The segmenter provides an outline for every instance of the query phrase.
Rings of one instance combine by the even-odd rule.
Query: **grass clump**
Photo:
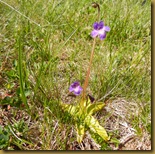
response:
[[[119,143],[104,142],[97,134],[92,134],[92,139],[88,134],[80,145],[76,141],[76,133],[73,126],[72,117],[62,110],[59,104],[60,99],[67,104],[76,104],[75,96],[68,96],[68,89],[71,83],[77,80],[83,85],[90,56],[93,40],[90,35],[93,23],[97,20],[97,11],[91,6],[91,2],[87,0],[80,2],[77,0],[58,1],[40,0],[24,0],[20,1],[14,0],[0,0],[0,25],[1,29],[0,40],[0,119],[1,126],[0,131],[3,141],[0,145],[1,149],[12,150],[18,149],[23,150],[68,150],[87,149],[96,149],[106,150],[120,148]],[[116,1],[98,0],[97,2],[100,6],[100,17],[111,29],[104,41],[97,40],[87,93],[95,98],[95,100],[104,102],[107,106],[106,110],[101,110],[94,115],[105,128],[112,138],[120,141],[127,134],[119,133],[126,128],[117,126],[112,128],[109,123],[120,122],[126,122],[128,126],[134,129],[134,133],[142,138],[147,134],[150,142],[151,126],[151,35],[151,1],[149,0],[142,6],[141,2],[133,1]],[[124,109],[120,102],[132,110],[124,112],[127,117],[121,117]],[[137,149],[139,142],[135,142],[136,148]],[[91,139],[91,145],[86,147]],[[99,145],[93,145],[94,141]],[[107,105],[113,104],[111,108]],[[123,109],[118,112],[116,109]],[[147,149],[145,146],[140,148]],[[120,145],[125,144],[123,141]]]

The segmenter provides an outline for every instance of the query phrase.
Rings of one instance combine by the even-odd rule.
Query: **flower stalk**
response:
[[[89,80],[91,67],[92,62],[94,53],[96,41],[96,38],[94,38],[93,45],[90,58],[89,64],[86,76],[85,81],[83,87],[83,96],[82,94],[83,101],[85,99],[86,95],[86,88],[87,90]]]
[[[91,52],[89,64],[86,76],[83,87],[82,99],[84,100],[86,96],[86,88],[87,90],[89,80],[91,67],[94,53],[96,41],[96,37],[95,37],[93,42],[92,51]],[[93,1],[92,6],[93,7],[98,9],[98,22],[100,19],[100,8],[99,3],[98,5],[95,1],[94,3]]]
[[[98,9],[98,21],[100,21],[100,8],[99,3],[98,5],[95,1],[94,3],[93,1],[92,6],[93,7]]]

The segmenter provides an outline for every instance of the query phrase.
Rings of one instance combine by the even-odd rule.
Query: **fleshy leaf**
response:
[[[101,110],[105,105],[103,102],[96,102],[96,103],[89,105],[87,109],[87,114],[90,115],[91,115],[97,111]]]
[[[66,111],[72,115],[75,115],[76,111],[76,106],[74,106],[70,104],[61,103],[61,105],[64,111]]]
[[[85,120],[86,124],[93,132],[98,134],[99,135],[106,141],[110,139],[110,138],[107,133],[106,131],[99,123],[93,116],[87,116],[87,118]]]
[[[80,104],[81,109],[82,109],[89,105],[90,104],[90,100],[82,100],[81,99]]]
[[[77,142],[80,143],[82,142],[85,132],[85,127],[84,126],[80,124],[79,127],[76,123],[77,135]]]

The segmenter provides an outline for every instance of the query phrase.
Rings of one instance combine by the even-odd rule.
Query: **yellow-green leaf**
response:
[[[61,103],[61,105],[64,111],[66,111],[72,115],[75,115],[76,111],[76,106],[74,106],[70,104]]]
[[[87,116],[87,118],[85,120],[86,124],[91,130],[99,135],[106,141],[110,139],[110,138],[107,133],[106,131],[99,123],[93,116]]]
[[[103,102],[97,102],[93,104],[92,104],[87,107],[87,114],[90,115],[91,115],[97,111],[101,110],[105,105]]]
[[[80,124],[81,125],[76,124],[77,136],[77,142],[80,143],[82,142],[84,135],[85,131],[85,127],[84,126]]]
[[[84,108],[90,105],[91,103],[90,99],[89,98],[84,100],[82,99],[80,102],[80,107],[83,108]]]

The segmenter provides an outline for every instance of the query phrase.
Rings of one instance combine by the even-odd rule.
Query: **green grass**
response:
[[[0,38],[0,90],[11,95],[11,97],[1,99],[1,104],[11,105],[12,119],[8,118],[7,122],[12,128],[14,132],[19,138],[14,135],[7,125],[4,125],[3,132],[9,132],[6,137],[6,145],[1,147],[5,149],[25,149],[62,150],[66,150],[68,145],[76,141],[76,136],[69,115],[63,113],[58,103],[61,99],[66,103],[70,102],[75,99],[66,97],[68,92],[69,85],[77,79],[83,85],[85,77],[93,41],[90,35],[92,29],[92,25],[97,19],[97,10],[90,6],[93,1],[85,0],[80,1],[76,0],[60,0],[56,1],[52,0],[5,0],[0,2],[0,27],[1,31]],[[126,0],[119,1],[113,0],[97,0],[96,2],[100,4],[101,10],[101,19],[112,29],[107,34],[107,38],[103,41],[97,40],[89,84],[88,93],[92,95],[98,100],[104,101],[108,99],[113,100],[120,98],[137,103],[141,112],[130,121],[132,126],[140,133],[139,123],[149,133],[151,133],[151,123],[149,121],[151,109],[151,31],[151,1],[149,0],[142,6],[140,1]],[[109,144],[99,141],[100,139],[96,137],[97,142],[101,144],[102,150],[109,149]],[[23,113],[21,117],[17,119],[18,109]],[[29,116],[29,118],[23,121],[19,125],[19,120]],[[20,129],[21,125],[25,125],[26,129]],[[109,93],[107,98],[103,97]],[[104,121],[102,121],[101,125],[104,125]],[[9,134],[10,140],[7,139]]]

